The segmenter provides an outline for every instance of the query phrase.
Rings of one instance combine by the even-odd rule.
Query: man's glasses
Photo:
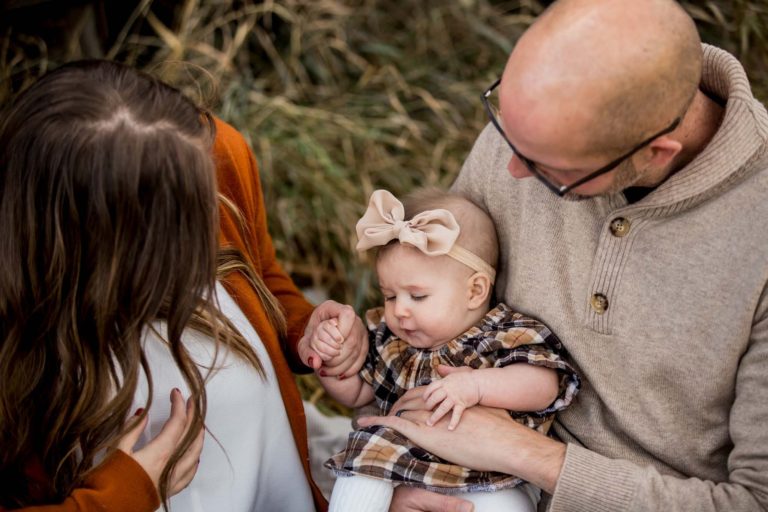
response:
[[[483,93],[482,100],[487,113],[490,120],[520,161],[524,163],[529,172],[537,178],[553,192],[561,197],[576,188],[614,169],[621,163],[657,138],[673,131],[682,120],[682,116],[678,117],[667,127],[643,141],[629,151],[597,170],[592,172],[568,185],[564,185],[549,177],[539,169],[534,161],[522,155],[508,139],[501,125],[500,116],[501,112],[499,107],[491,101],[491,95],[501,82],[500,77]]]

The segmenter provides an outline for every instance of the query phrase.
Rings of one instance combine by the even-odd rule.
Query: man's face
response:
[[[643,173],[636,168],[632,160],[628,159],[620,164],[613,170],[582,185],[567,193],[563,198],[567,200],[581,200],[596,196],[618,193],[638,183],[643,177]],[[558,183],[566,185],[575,181],[592,171],[556,171],[541,169]],[[533,177],[525,164],[517,157],[513,155],[507,166],[510,175],[517,179]]]
[[[644,180],[644,173],[634,165],[632,155],[615,166],[611,164],[618,156],[613,154],[604,154],[595,148],[597,144],[593,139],[595,115],[587,107],[588,102],[575,102],[566,97],[558,102],[556,98],[543,102],[526,87],[515,90],[514,80],[507,83],[502,80],[497,99],[500,110],[495,117],[504,135],[515,151],[507,166],[511,175],[518,179],[536,176],[530,168],[534,166],[539,178],[553,185],[555,189],[574,183],[604,168],[604,173],[590,179],[566,194],[565,199],[581,199],[594,196],[615,193]]]

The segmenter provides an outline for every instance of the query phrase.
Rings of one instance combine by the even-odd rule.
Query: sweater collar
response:
[[[630,208],[662,207],[666,206],[691,207],[705,200],[737,180],[757,170],[760,157],[766,155],[766,140],[768,136],[768,115],[763,105],[753,97],[745,71],[737,59],[724,50],[703,43],[703,63],[701,89],[726,101],[724,116],[717,132],[704,150],[687,165],[672,176],[646,198]]]

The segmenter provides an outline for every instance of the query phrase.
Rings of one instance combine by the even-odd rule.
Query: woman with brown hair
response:
[[[295,351],[299,337],[321,319],[341,315],[344,332],[362,328],[348,307],[314,311],[277,263],[269,235],[255,160],[241,136],[232,128],[204,113],[176,90],[131,68],[98,60],[65,66],[39,80],[11,106],[0,122],[0,342],[0,509],[60,504],[47,510],[151,511],[186,485],[194,472],[204,422],[209,432],[197,480],[170,503],[184,510],[210,510],[218,492],[238,487],[237,503],[221,507],[233,510],[324,510],[325,502],[309,475],[305,419],[292,371],[306,370]],[[153,441],[134,453],[132,446],[148,420]],[[170,390],[172,405],[167,425],[161,399]],[[186,412],[179,392],[170,388],[184,388],[190,396]],[[293,479],[288,486],[273,486],[277,477]],[[348,345],[350,349],[364,357],[365,347]]]

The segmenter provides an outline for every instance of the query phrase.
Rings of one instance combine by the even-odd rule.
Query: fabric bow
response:
[[[385,190],[375,190],[371,196],[367,210],[356,226],[358,241],[356,249],[362,251],[378,246],[382,246],[396,239],[402,243],[411,245],[430,256],[447,254],[452,249],[461,229],[450,211],[443,209],[429,210],[416,215],[411,220],[404,220],[404,205],[392,194]]]

